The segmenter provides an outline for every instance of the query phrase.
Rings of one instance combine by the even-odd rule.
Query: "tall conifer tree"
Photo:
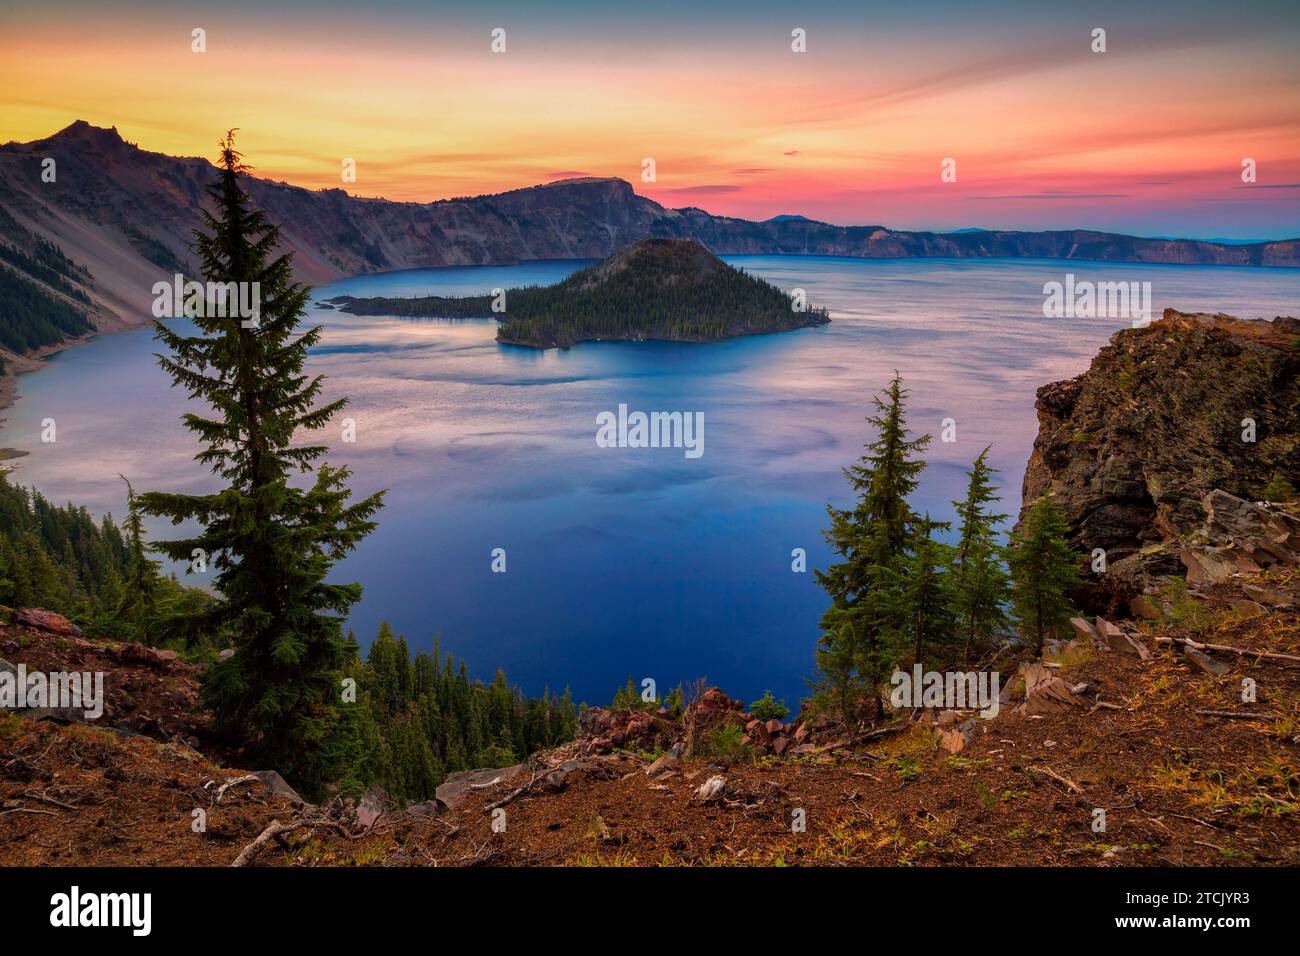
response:
[[[1010,583],[1002,564],[1002,550],[998,545],[996,527],[1008,515],[992,512],[991,507],[1001,500],[993,487],[992,476],[997,472],[986,463],[990,447],[985,447],[972,463],[965,500],[954,501],[960,525],[959,536],[953,559],[954,608],[963,645],[963,657],[968,664],[977,645],[994,639],[1008,624],[1006,607],[1010,600]]]
[[[1044,639],[1065,632],[1072,607],[1069,594],[1080,585],[1078,565],[1083,557],[1070,548],[1066,539],[1067,527],[1065,519],[1046,490],[1032,506],[1020,534],[1013,541],[1007,555],[1014,582],[1013,601],[1021,632],[1036,649],[1041,649]]]
[[[115,619],[131,628],[132,637],[157,637],[151,633],[158,614],[158,593],[162,584],[158,563],[147,556],[144,540],[139,498],[128,481],[123,478],[127,486],[128,500],[128,514],[123,524],[129,556],[127,575],[123,585],[121,598],[115,610]]]
[[[317,462],[326,452],[324,445],[294,444],[300,431],[320,431],[346,403],[346,398],[318,405],[322,379],[304,374],[305,355],[320,338],[320,327],[299,331],[310,290],[293,282],[290,255],[276,255],[280,231],[253,207],[240,179],[248,170],[233,144],[233,131],[221,142],[219,177],[209,189],[214,211],[204,211],[205,229],[195,235],[205,281],[260,284],[260,313],[254,323],[240,316],[195,315],[196,334],[156,323],[156,336],[171,353],[158,359],[176,383],[211,410],[184,414],[183,421],[205,446],[195,459],[211,467],[223,486],[212,494],[193,495],[155,492],[140,496],[144,512],[199,524],[196,535],[159,544],[158,550],[175,560],[190,562],[197,548],[216,572],[214,582],[222,597],[207,611],[210,622],[227,634],[238,652],[205,671],[203,694],[220,732],[249,744],[256,755],[307,788],[317,787],[333,774],[327,741],[337,722],[346,646],[340,623],[362,592],[359,584],[327,582],[331,567],[372,530],[383,493],[350,503],[349,470]],[[293,474],[315,474],[304,487],[290,482]]]
[[[858,461],[844,472],[859,500],[849,509],[826,508],[832,524],[824,536],[841,560],[815,575],[833,602],[821,619],[822,634],[817,651],[817,694],[827,703],[847,717],[854,701],[863,695],[879,700],[878,687],[897,657],[898,648],[892,645],[905,630],[895,589],[918,521],[908,502],[926,463],[916,457],[930,444],[928,434],[912,439],[905,425],[906,390],[897,371],[883,394],[874,397],[875,414],[866,418],[878,433]]]

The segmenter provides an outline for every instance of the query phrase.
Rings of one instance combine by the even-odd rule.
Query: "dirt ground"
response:
[[[1088,683],[1090,705],[1036,718],[1018,714],[1008,705],[992,720],[977,720],[972,737],[957,754],[946,752],[928,720],[870,744],[791,759],[751,758],[726,765],[696,759],[651,779],[646,755],[619,752],[589,761],[557,791],[539,786],[513,793],[541,776],[526,770],[515,779],[472,792],[461,806],[437,815],[393,810],[367,828],[333,810],[299,809],[255,781],[236,784],[218,798],[217,789],[245,772],[222,768],[175,736],[174,742],[0,714],[0,865],[228,865],[274,820],[300,827],[266,843],[251,858],[257,866],[672,865],[952,865],[1179,866],[1300,864],[1300,663],[1215,653],[1232,668],[1220,677],[1205,672],[1155,638],[1194,633],[1199,641],[1300,656],[1300,610],[1287,606],[1249,617],[1227,603],[1241,596],[1238,586],[1224,583],[1187,620],[1141,626],[1150,661],[1104,649],[1069,657],[1057,672],[1072,684]],[[50,663],[56,652],[0,631],[0,654]],[[120,664],[116,673],[146,685],[191,678],[156,666]],[[156,710],[185,697],[188,687],[136,692]],[[726,777],[721,799],[705,803],[694,792],[713,775]],[[1242,703],[1243,677],[1256,681],[1256,703]],[[1295,574],[1265,582],[1293,595]],[[1247,719],[1198,714],[1198,710],[1251,714]]]

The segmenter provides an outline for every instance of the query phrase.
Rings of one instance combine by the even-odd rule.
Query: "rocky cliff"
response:
[[[1214,492],[1248,503],[1264,496],[1266,487],[1278,480],[1300,485],[1300,321],[1284,316],[1270,321],[1242,321],[1226,315],[1187,314],[1167,309],[1162,318],[1143,328],[1122,329],[1096,357],[1088,371],[1073,379],[1044,386],[1036,393],[1040,429],[1022,486],[1026,505],[1049,489],[1066,517],[1074,545],[1090,555],[1098,547],[1106,552],[1106,584],[1123,592],[1140,592],[1161,574],[1182,574],[1188,568],[1183,546],[1206,537],[1207,498]]]

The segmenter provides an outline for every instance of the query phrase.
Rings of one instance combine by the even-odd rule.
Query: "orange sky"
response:
[[[1091,226],[1145,234],[1270,238],[1300,234],[1300,91],[1295,38],[1267,24],[1199,29],[1111,18],[1106,54],[1090,53],[1090,21],[1021,17],[971,34],[955,14],[950,30],[903,19],[856,30],[838,26],[832,11],[808,15],[808,53],[790,51],[792,13],[730,32],[724,20],[670,23],[558,22],[521,13],[437,23],[397,7],[373,15],[187,11],[169,5],[144,18],[79,11],[76,17],[51,15],[58,3],[16,8],[0,36],[0,139],[36,140],[78,119],[111,127],[149,150],[211,157],[220,131],[239,126],[241,147],[260,174],[311,187],[341,186],[359,195],[421,200],[505,190],[570,174],[619,175],[659,202],[755,218],[790,212],[841,223],[880,223],[899,228]],[[489,52],[489,30],[499,20],[507,30],[506,53]],[[1239,179],[1243,157],[1257,160],[1260,180],[1252,189]],[[345,156],[357,160],[358,182],[344,185],[339,170]],[[940,163],[948,156],[957,162],[957,183],[940,182]],[[207,29],[207,53],[191,53],[191,28]],[[656,160],[657,182],[640,181],[642,158]]]

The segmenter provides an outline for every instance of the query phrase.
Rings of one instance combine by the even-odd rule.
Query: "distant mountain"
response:
[[[878,225],[843,227],[787,215],[763,222],[714,215],[697,208],[669,209],[635,193],[629,183],[617,178],[570,179],[493,195],[421,203],[352,197],[340,189],[312,190],[252,177],[246,184],[253,199],[278,224],[302,280],[318,283],[353,274],[420,267],[508,264],[529,260],[567,258],[602,259],[644,237],[692,238],[719,254],[806,254],[877,258],[946,257],[1023,257],[1159,263],[1300,266],[1300,240],[1240,245],[1140,238],[1090,231],[933,233],[894,231]],[[206,159],[164,156],[124,142],[115,129],[102,129],[80,121],[43,140],[0,146],[0,213],[0,240],[31,255],[37,239],[52,242],[70,262],[68,270],[88,270],[88,281],[78,287],[90,300],[81,306],[98,329],[119,327],[148,319],[154,281],[196,267],[190,244],[214,169]],[[63,302],[76,300],[27,273],[27,279]],[[48,158],[54,161],[55,182],[42,180]]]
[[[347,313],[453,317],[496,315],[502,322],[497,341],[540,348],[567,347],[585,340],[654,340],[708,342],[747,335],[773,333],[829,323],[825,310],[810,308],[795,310],[791,298],[775,286],[728,265],[695,240],[648,238],[635,243],[598,264],[579,271],[556,285],[505,290],[503,312],[493,313],[491,296],[394,298],[339,297],[328,301]]]

